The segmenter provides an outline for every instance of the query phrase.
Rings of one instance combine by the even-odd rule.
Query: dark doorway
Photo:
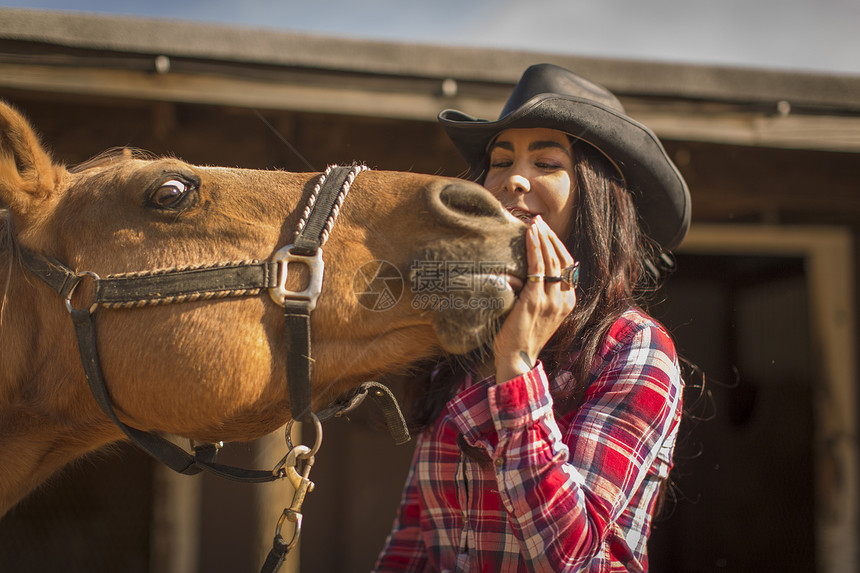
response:
[[[813,407],[808,298],[803,258],[791,257],[679,255],[677,272],[667,283],[653,312],[674,334],[680,354],[699,368],[700,372],[688,373],[685,397],[686,418],[676,450],[675,482],[661,518],[656,521],[650,544],[651,570],[657,573],[728,571],[732,572],[815,571],[814,506]]]

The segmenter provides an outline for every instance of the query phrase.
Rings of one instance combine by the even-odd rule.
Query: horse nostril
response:
[[[504,213],[500,203],[485,189],[473,183],[462,181],[447,184],[440,192],[439,197],[441,202],[449,211],[449,215],[461,216],[468,218],[485,218],[504,219]]]

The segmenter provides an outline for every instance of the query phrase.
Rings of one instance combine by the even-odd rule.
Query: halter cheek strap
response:
[[[286,279],[288,262],[305,262],[310,272],[309,288],[315,286],[314,292],[287,294],[283,300],[287,354],[287,376],[289,387],[292,417],[304,422],[310,421],[312,364],[311,357],[310,314],[315,306],[324,271],[322,249],[352,182],[357,174],[366,168],[362,167],[332,167],[324,173],[309,199],[307,207],[299,224],[294,243],[282,249],[274,257],[283,261],[281,273]]]

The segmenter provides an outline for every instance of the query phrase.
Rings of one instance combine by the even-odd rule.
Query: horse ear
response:
[[[41,203],[54,193],[64,168],[54,165],[51,158],[41,145],[34,130],[22,114],[4,102],[0,100],[0,207],[9,209],[14,213],[25,219],[32,217]]]

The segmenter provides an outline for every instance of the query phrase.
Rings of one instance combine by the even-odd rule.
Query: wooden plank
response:
[[[445,108],[457,108],[478,117],[496,118],[503,104],[501,96],[471,90],[449,91],[453,96],[444,96],[441,83],[419,82],[417,86],[401,78],[378,81],[367,87],[353,81],[305,83],[308,76],[300,76],[301,83],[292,83],[282,75],[271,80],[173,72],[162,74],[126,70],[6,64],[0,67],[0,87],[101,96],[222,105],[427,121],[434,121],[439,111]],[[677,109],[663,103],[652,108],[640,102],[629,110],[632,116],[654,130],[661,138],[751,146],[854,152],[860,151],[860,118],[802,115],[772,117],[760,112],[753,113],[697,111],[686,104]]]
[[[649,127],[662,138],[739,145],[798,149],[853,152],[860,151],[860,117],[789,115],[783,116],[761,113],[734,113],[729,111],[715,115],[711,114],[696,115],[688,113],[656,112],[642,109],[633,111],[637,119]]]

